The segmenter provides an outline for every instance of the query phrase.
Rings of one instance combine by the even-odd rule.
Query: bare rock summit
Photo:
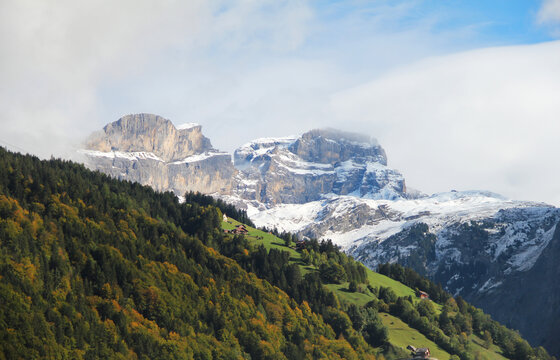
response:
[[[105,126],[102,130],[91,135],[86,141],[86,148],[106,152],[118,150],[124,152],[151,152],[165,162],[181,160],[189,156],[213,150],[210,140],[201,134],[201,126],[193,123],[189,127],[177,129],[171,121],[157,115],[149,114],[132,114],[123,117],[116,121]]]
[[[237,172],[233,166],[230,154],[218,151],[212,147],[210,140],[202,134],[201,126],[197,124],[186,124],[176,128],[170,120],[152,114],[135,114],[125,116],[114,122],[107,125],[101,130],[91,135],[85,142],[85,149],[81,151],[86,157],[86,165],[116,178],[134,181],[151,186],[158,191],[171,191],[180,196],[187,191],[199,191],[205,193],[213,193],[230,194],[234,177]]]

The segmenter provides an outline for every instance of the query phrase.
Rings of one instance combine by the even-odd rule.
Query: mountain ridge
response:
[[[483,299],[500,290],[506,278],[526,275],[539,260],[545,248],[553,242],[552,229],[560,219],[558,209],[547,204],[510,200],[499,195],[483,191],[450,192],[430,195],[408,192],[402,174],[388,167],[385,150],[375,140],[358,135],[352,136],[340,131],[315,129],[295,137],[257,139],[238,148],[232,156],[222,155],[222,162],[210,166],[217,156],[195,154],[203,159],[194,166],[188,165],[173,171],[174,186],[170,186],[162,180],[155,186],[145,177],[135,175],[135,170],[145,165],[145,173],[154,173],[165,177],[151,159],[133,159],[120,163],[114,160],[102,162],[93,154],[94,163],[89,166],[117,177],[149,184],[160,190],[172,190],[179,196],[187,190],[200,191],[217,197],[245,209],[256,225],[295,233],[301,237],[328,238],[371,267],[387,261],[404,263],[439,281],[452,293],[461,295],[472,301],[488,304],[487,312],[499,314],[499,310]],[[436,236],[432,245],[423,238],[411,238],[407,229],[422,223],[427,224],[427,232]],[[522,315],[518,314],[518,319],[508,319],[508,324],[524,332]],[[528,337],[537,345],[544,340],[528,332]],[[215,187],[215,179],[226,186]],[[485,260],[477,263],[477,256]],[[219,176],[212,175],[221,171]]]

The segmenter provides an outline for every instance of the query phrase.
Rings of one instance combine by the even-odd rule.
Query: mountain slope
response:
[[[403,349],[410,344],[429,346],[433,354],[441,360],[452,358],[450,353],[459,355],[461,359],[501,359],[508,358],[521,360],[532,356],[545,359],[549,358],[544,348],[533,349],[513,331],[505,328],[492,320],[480,310],[473,307],[460,298],[454,299],[442,290],[441,286],[430,282],[410,269],[404,269],[397,265],[391,266],[383,265],[382,270],[388,274],[395,277],[398,281],[366,269],[367,289],[361,285],[357,286],[358,290],[353,290],[350,279],[337,283],[327,282],[326,287],[333,291],[346,307],[346,311],[354,325],[360,327],[359,309],[374,309],[380,312],[380,318],[388,330],[388,341],[396,347]],[[315,252],[312,240],[295,248],[287,246],[289,234],[279,234],[285,238],[281,239],[272,234],[247,226],[247,240],[257,244],[263,244],[266,249],[287,250],[285,261],[299,266],[302,273],[322,272],[323,265],[314,264]],[[411,287],[427,290],[439,304],[432,302],[430,306],[426,306],[426,301],[416,299],[415,291]],[[323,243],[317,249],[322,258],[324,253],[330,259],[333,254],[342,255],[331,245]],[[275,284],[285,290],[290,294],[294,293],[291,283],[276,280]],[[229,219],[221,224],[224,229],[232,230],[241,224],[236,221]],[[275,270],[274,275],[269,274],[272,280],[278,279],[283,270]],[[399,281],[407,282],[408,287]],[[310,256],[306,255],[309,248]]]
[[[442,283],[445,289],[484,307],[490,313],[499,316],[499,309],[493,306],[494,293],[507,293],[510,279],[530,279],[529,273],[537,263],[545,263],[552,267],[542,273],[552,275],[553,265],[541,259],[546,248],[552,243],[556,224],[560,221],[559,209],[546,204],[512,200],[484,191],[453,191],[429,196],[407,189],[404,178],[399,172],[387,166],[387,154],[376,141],[366,136],[327,129],[310,131],[298,137],[258,139],[242,146],[234,152],[234,168],[229,157],[218,157],[224,161],[216,165],[191,164],[172,176],[151,164],[156,160],[135,158],[122,164],[115,159],[94,167],[114,176],[141,182],[182,195],[186,190],[201,190],[246,210],[253,221],[259,226],[291,232],[302,238],[330,239],[372,268],[383,262],[400,262]],[[540,330],[540,335],[523,319],[525,315],[539,310],[538,299],[534,298],[514,314],[516,318],[497,317],[528,335],[536,345],[552,343],[556,338],[554,331]],[[213,178],[217,171],[218,186],[201,180]],[[502,300],[513,306],[517,300],[506,296]],[[550,317],[545,320],[545,328],[552,325]],[[555,278],[542,278],[544,283],[555,281]],[[137,149],[144,149],[144,141],[140,141]],[[194,156],[206,158],[205,153]]]
[[[458,316],[449,318],[449,335],[440,330],[435,317],[440,310],[424,301],[412,300],[412,289],[364,268],[329,243],[308,242],[293,255],[271,249],[281,240],[272,236],[269,240],[270,251],[243,237],[223,235],[221,211],[213,205],[202,206],[195,202],[179,203],[172,193],[161,194],[139,184],[114,180],[71,163],[54,160],[42,161],[32,157],[13,154],[0,149],[0,168],[5,175],[0,180],[0,298],[0,353],[5,358],[135,358],[292,359],[317,358],[374,359],[381,350],[391,359],[397,354],[385,343],[386,333],[376,311],[388,312],[402,318],[465,359],[471,359],[477,348],[471,343],[460,344],[455,341]],[[516,344],[525,344],[516,334],[486,319],[477,325],[492,324],[495,334],[504,334]],[[413,319],[421,314],[430,317],[428,329]],[[547,354],[529,348],[527,352],[547,360]],[[255,229],[254,240],[261,241],[266,234]],[[337,285],[338,281],[350,281],[348,291]],[[304,278],[297,274],[300,267],[309,268]],[[322,285],[326,281],[335,292],[331,292]],[[372,344],[383,345],[385,350],[372,348]],[[353,291],[352,282],[359,282]],[[465,305],[466,312],[474,309]]]
[[[558,239],[554,236],[560,217],[559,209],[545,204],[507,200],[492,194],[476,192],[455,192],[416,199],[392,201],[361,199],[353,197],[333,197],[301,205],[283,204],[250,213],[255,224],[307,236],[331,239],[369,267],[374,268],[385,262],[397,262],[410,267],[440,282],[453,294],[462,296],[512,328],[518,329],[535,345],[549,346],[555,354],[560,353],[556,344],[557,334],[556,329],[558,314],[554,313],[560,295],[552,284],[556,283],[556,266],[550,257],[557,253]],[[523,285],[531,283],[530,291]]]
[[[499,287],[490,290],[491,296],[473,296],[473,301],[492,311],[494,317],[511,327],[524,329],[523,335],[533,343],[541,344],[555,354],[560,354],[560,344],[557,340],[560,336],[560,285],[558,281],[550,281],[560,277],[560,268],[557,263],[560,255],[560,227],[557,223],[554,227],[553,236],[532,268],[525,272],[515,274],[503,280],[503,284]],[[503,302],[502,298],[510,298],[514,301]]]
[[[101,358],[254,359],[291,359],[319,357],[340,358],[374,358],[372,349],[358,339],[351,344],[343,338],[337,339],[331,327],[304,302],[298,305],[282,291],[241,268],[235,261],[221,255],[207,245],[221,242],[220,212],[213,206],[202,207],[195,203],[180,205],[172,193],[161,194],[135,183],[117,181],[74,164],[60,161],[41,161],[36,158],[12,154],[0,148],[0,170],[5,175],[0,178],[0,288],[0,356],[8,359],[48,357],[97,359]]]

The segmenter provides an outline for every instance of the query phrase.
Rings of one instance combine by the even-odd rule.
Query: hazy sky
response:
[[[198,122],[217,148],[230,151],[255,137],[296,135],[312,128],[327,126],[365,133],[377,138],[387,152],[390,165],[405,174],[408,185],[428,193],[458,189],[487,189],[518,199],[542,201],[560,205],[560,139],[560,0],[459,0],[295,1],[152,1],[0,0],[0,145],[42,156],[68,156],[86,135],[125,114],[144,112],[157,113],[177,123]]]

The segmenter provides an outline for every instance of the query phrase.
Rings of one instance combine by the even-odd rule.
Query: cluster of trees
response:
[[[266,227],[263,227],[259,228],[261,231],[270,233],[279,238],[283,240],[284,240],[284,244],[288,247],[291,246],[299,240],[297,236],[294,234],[285,231],[281,232],[276,228],[269,229]]]
[[[355,347],[363,347],[366,343],[373,347],[385,346],[389,347],[386,328],[381,323],[376,311],[358,308],[352,304],[354,310],[352,320],[347,313],[347,304],[341,304],[335,294],[324,286],[324,281],[319,271],[311,271],[302,276],[300,265],[291,261],[289,252],[276,249],[267,250],[263,245],[253,246],[242,236],[238,235],[225,240],[220,248],[221,253],[236,260],[243,268],[283,290],[298,303],[308,303],[312,311],[322,316],[326,323],[330,325],[337,337],[344,337]],[[324,243],[322,249],[331,249],[331,245]],[[347,257],[343,253],[339,253],[341,257]],[[350,258],[344,260],[350,263]]]
[[[411,268],[404,267],[397,263],[387,263],[378,265],[377,272],[387,276],[404,284],[417,291],[421,290],[427,292],[433,301],[443,304],[452,296],[442,288],[441,284],[433,282],[426,278],[420,275]]]
[[[357,284],[367,284],[367,273],[365,267],[361,263],[356,261],[351,257],[342,252],[338,246],[334,245],[330,239],[319,242],[315,239],[311,239],[304,242],[300,248],[302,255],[302,260],[308,265],[312,265],[318,268],[322,280],[326,283],[336,283],[349,282],[353,291],[357,290]]]
[[[358,284],[366,284],[371,293],[379,294],[379,289],[369,286],[365,266],[343,252],[331,240],[321,241],[310,239],[298,243],[298,250],[302,255],[302,259],[308,271],[304,276],[300,264],[291,260],[289,252],[273,248],[268,250],[262,245],[251,244],[243,235],[236,235],[224,239],[219,248],[220,253],[236,260],[242,267],[283,290],[298,303],[303,302],[309,305],[313,312],[321,315],[327,324],[329,324],[337,336],[345,338],[354,346],[358,347],[365,342],[373,347],[381,347],[384,354],[390,358],[406,356],[405,352],[391,346],[388,341],[388,331],[381,321],[377,309],[372,306],[358,306],[354,304],[341,303],[335,294],[323,285],[327,283],[350,282],[350,290]],[[271,233],[284,240],[287,248],[297,241],[296,235],[271,229]],[[331,275],[333,266],[336,270],[337,276]],[[392,292],[390,288],[383,288],[381,292],[385,290]],[[270,231],[263,227],[261,231]]]
[[[221,228],[221,211],[217,207],[193,202],[179,204],[174,194],[153,192],[150,188],[127,182],[117,181],[73,163],[58,160],[42,161],[34,157],[18,155],[0,149],[0,242],[0,354],[9,359],[49,357],[87,359],[109,358],[224,359],[297,359],[314,358],[375,359],[374,350],[353,328],[335,327],[339,318],[346,316],[334,296],[324,311],[330,318],[313,311],[306,301],[298,302],[277,287],[245,270],[234,260],[220,254],[216,249],[227,247]],[[247,251],[240,251],[248,260],[254,257]]]
[[[366,340],[367,341],[374,346],[386,346],[388,342],[388,330],[382,323],[377,310],[372,304],[374,303],[361,307],[354,304],[349,304],[345,309],[351,322],[353,327],[356,331],[360,331]]]
[[[227,203],[220,199],[213,198],[212,196],[206,195],[199,192],[194,192],[190,191],[185,193],[185,203],[190,204],[196,203],[201,206],[210,206],[217,207],[223,214],[249,226],[254,227],[255,226],[248,216],[246,211],[237,208],[233,205]]]

